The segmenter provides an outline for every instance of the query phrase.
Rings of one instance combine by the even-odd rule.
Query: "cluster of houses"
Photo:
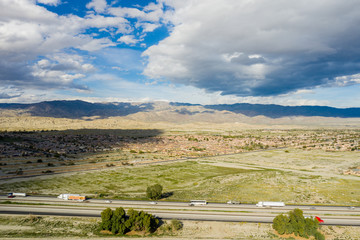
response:
[[[109,135],[90,135],[72,134],[66,135],[30,133],[18,133],[5,133],[1,134],[0,145],[0,158],[27,157],[27,156],[36,157],[58,157],[62,155],[67,155],[69,154],[74,155],[82,153],[87,153],[108,151],[115,147],[119,147],[124,140],[123,138]]]
[[[172,155],[200,154],[215,155],[281,147],[291,147],[313,149],[319,149],[331,151],[357,151],[360,149],[359,140],[353,132],[344,132],[336,135],[331,131],[319,133],[309,131],[304,133],[291,132],[281,131],[277,130],[279,133],[269,131],[269,134],[264,134],[260,132],[249,133],[241,135],[177,135],[161,136],[145,138],[137,138],[120,136],[109,134],[62,134],[18,132],[12,132],[0,133],[0,158],[30,157],[58,157],[62,155],[74,155],[82,153],[87,153],[102,152],[117,149],[133,149],[139,152],[157,152]]]
[[[348,175],[353,175],[360,176],[360,166],[358,167],[349,169],[343,172],[343,174]]]

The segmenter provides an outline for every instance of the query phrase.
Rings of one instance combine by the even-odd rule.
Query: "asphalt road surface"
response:
[[[29,215],[27,214],[42,215],[73,216],[100,217],[101,211],[108,207],[114,208],[118,207],[131,208],[148,212],[160,218],[167,219],[210,221],[245,222],[252,222],[271,223],[276,215],[287,212],[295,208],[301,208],[306,216],[318,216],[324,220],[324,225],[360,226],[360,207],[330,206],[292,206],[265,208],[249,204],[230,204],[212,203],[202,206],[189,206],[189,202],[168,202],[160,201],[156,202],[146,201],[133,201],[111,200],[111,203],[106,203],[105,200],[95,199],[90,199],[84,202],[77,202],[64,200],[51,197],[17,197],[9,199],[5,196],[0,196],[0,203],[6,201],[27,203],[25,204],[0,204],[0,214],[16,214]],[[41,205],[31,205],[33,204],[43,204]]]

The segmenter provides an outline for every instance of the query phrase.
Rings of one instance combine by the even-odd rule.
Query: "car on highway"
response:
[[[324,223],[324,219],[323,221],[320,217],[316,216],[315,215],[315,219],[317,219],[319,223]]]
[[[230,200],[226,203],[231,205],[232,204],[240,204],[240,202],[238,201],[237,201]]]
[[[148,202],[150,203],[148,204],[155,205],[158,203],[153,201],[152,202]]]
[[[112,203],[112,201],[110,200],[105,200],[105,203]]]

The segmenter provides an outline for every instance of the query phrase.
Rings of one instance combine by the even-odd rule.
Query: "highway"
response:
[[[193,220],[206,221],[248,222],[271,223],[276,215],[287,212],[295,208],[299,208],[304,211],[304,215],[311,216],[318,216],[324,220],[323,225],[360,226],[360,207],[330,206],[292,206],[265,208],[249,204],[242,204],[210,203],[204,206],[189,206],[189,203],[183,202],[168,202],[160,201],[156,202],[146,201],[111,200],[111,203],[106,203],[105,200],[95,199],[90,199],[84,202],[77,202],[64,200],[53,197],[35,197],[31,196],[25,197],[17,197],[9,199],[5,196],[0,196],[0,203],[6,201],[16,202],[24,204],[0,204],[0,214],[22,214],[70,216],[100,217],[101,212],[107,207],[114,209],[117,207],[123,207],[126,209],[133,208],[137,210],[143,210],[163,219]]]

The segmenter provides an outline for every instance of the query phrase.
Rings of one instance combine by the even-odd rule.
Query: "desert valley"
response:
[[[65,111],[66,107],[58,106],[64,116],[52,116],[52,112],[62,113],[54,108],[47,112],[36,112],[34,108],[5,108],[1,109],[0,162],[0,190],[3,194],[11,192],[23,192],[30,196],[56,196],[63,193],[77,193],[91,199],[102,199],[107,201],[128,200],[147,201],[146,188],[154,183],[162,184],[164,192],[157,205],[138,206],[137,209],[155,211],[157,207],[168,202],[187,202],[194,199],[204,199],[211,203],[225,203],[231,201],[242,204],[254,204],[260,201],[284,202],[288,205],[312,206],[307,214],[316,214],[316,206],[341,206],[354,208],[347,216],[355,216],[360,205],[359,179],[360,167],[360,118],[348,118],[313,116],[289,116],[278,118],[262,116],[250,116],[226,110],[208,110],[200,105],[171,104],[162,102],[147,104],[130,104],[126,109],[137,108],[136,112],[122,112],[121,116],[109,116],[110,111],[82,113],[79,107],[70,119],[69,112]],[[219,224],[225,229],[223,233],[204,233],[214,228],[211,222],[182,220],[183,228],[171,234],[159,229],[153,237],[170,236],[177,238],[191,238],[190,236],[218,238],[271,239],[279,238],[267,223],[258,224],[228,221]],[[80,220],[68,220],[64,217],[45,217],[32,223],[18,226],[17,217],[2,217],[5,223],[0,230],[4,236],[14,237],[46,235],[56,237],[87,235],[69,227],[65,235],[55,230],[46,230],[41,227],[46,221],[85,221],[90,229],[95,224],[92,219]],[[346,235],[351,240],[360,233],[359,227],[324,226],[320,229],[327,239],[337,239]],[[28,198],[16,197],[2,202],[3,206],[10,204],[36,204]],[[124,104],[118,104],[119,108],[114,110],[120,112]],[[65,105],[80,103],[63,101]],[[334,212],[322,216],[332,218]],[[37,229],[39,235],[29,234]],[[20,234],[16,228],[25,228]],[[243,211],[234,208],[234,213]],[[54,202],[46,205],[65,203]]]

